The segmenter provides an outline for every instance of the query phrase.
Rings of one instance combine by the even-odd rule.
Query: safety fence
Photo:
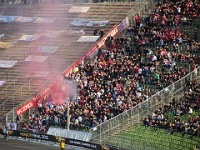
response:
[[[64,140],[65,142],[65,144],[70,145],[81,147],[89,149],[98,150],[103,150],[103,149],[102,145],[89,142],[77,140],[76,139],[64,138],[59,136],[55,136],[41,133],[35,133],[24,131],[12,130],[11,132],[10,130],[9,136],[15,137],[26,140],[32,140],[32,141],[45,143],[49,142],[56,144],[56,143],[60,143],[61,140]],[[0,128],[0,135],[4,135],[3,131],[4,130]],[[47,143],[49,144],[51,143]]]

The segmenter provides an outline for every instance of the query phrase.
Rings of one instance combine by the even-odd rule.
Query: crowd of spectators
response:
[[[176,131],[181,132],[183,137],[186,133],[192,136],[196,136],[200,137],[200,84],[195,81],[196,79],[191,82],[187,82],[189,83],[185,86],[186,89],[184,97],[180,98],[181,99],[174,98],[169,104],[165,104],[164,106],[160,108],[155,110],[155,111],[148,115],[148,117],[144,119],[144,125],[156,128],[162,128],[168,130],[168,134],[172,134]],[[189,117],[185,117],[186,119],[184,120],[184,116],[188,116]],[[197,112],[195,116],[193,112]],[[173,115],[170,117],[169,113]]]
[[[135,16],[135,26],[127,29],[128,34],[122,37],[108,37],[103,48],[99,49],[97,54],[94,59],[88,61],[85,65],[79,65],[75,67],[72,73],[67,76],[66,75],[64,80],[72,80],[77,86],[77,91],[78,95],[76,100],[71,99],[70,106],[70,129],[90,128],[94,128],[98,125],[108,120],[141,103],[158,91],[178,80],[189,72],[195,69],[200,63],[200,59],[198,43],[199,41],[198,32],[196,28],[190,29],[190,32],[196,33],[195,36],[187,31],[182,31],[181,23],[181,19],[196,11],[199,6],[199,3],[191,1],[182,1],[173,5],[168,2],[164,3],[159,3],[154,10],[150,11],[149,19],[143,19],[138,15]],[[59,104],[60,105],[54,103],[50,94],[47,103],[39,103],[38,110],[33,112],[29,117],[29,121],[32,123],[60,126],[66,128],[67,116],[67,103]],[[181,17],[177,24],[173,23],[176,20],[169,21],[171,14],[173,19],[178,15]],[[193,20],[191,24],[187,24],[186,26],[194,26],[195,20]],[[164,20],[167,24],[157,23]],[[151,18],[153,19],[153,23],[150,23]],[[184,44],[180,41],[183,41],[186,40]],[[187,37],[185,40],[184,34]],[[189,6],[185,6],[189,3]],[[197,13],[199,16],[199,11]]]
[[[136,45],[140,49],[146,46],[150,46],[163,47],[166,45],[172,45],[174,52],[180,52],[183,48],[193,52],[193,51],[197,51],[199,47],[199,43],[198,38],[199,38],[198,31],[200,24],[194,20],[199,19],[200,11],[200,6],[199,1],[182,0],[174,4],[170,2],[161,3],[159,2],[154,9],[150,11],[149,16],[143,19],[137,14],[135,15],[134,19],[137,24],[133,27],[128,29],[131,34],[132,32],[137,33],[135,37]],[[193,25],[197,23],[195,28],[192,32],[185,29],[181,34],[180,26],[183,31],[183,26],[188,26]],[[188,36],[193,35],[193,39]]]

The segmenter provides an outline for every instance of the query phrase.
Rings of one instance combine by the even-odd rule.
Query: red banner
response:
[[[98,41],[95,43],[93,47],[89,50],[88,51],[86,54],[77,61],[70,66],[65,72],[64,70],[64,75],[67,75],[72,72],[73,69],[76,65],[81,63],[85,58],[86,57],[94,56],[96,54],[97,50],[97,48],[101,48],[105,43],[105,40],[110,36],[115,36],[118,32],[119,34],[118,25],[117,25],[106,34]],[[16,110],[17,115],[20,115],[24,113],[28,110],[33,107],[37,107],[39,101],[41,101],[45,100],[44,97],[45,97],[49,94],[51,87],[56,81],[48,87],[46,89],[35,96],[34,95],[33,99],[26,103],[22,106]]]
[[[33,101],[31,100],[27,102],[22,106],[16,110],[16,114],[19,115],[23,114],[24,113],[28,110],[33,107]]]

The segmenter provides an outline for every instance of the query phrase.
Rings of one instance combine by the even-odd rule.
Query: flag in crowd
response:
[[[122,22],[118,25],[118,29],[120,33],[121,32],[129,26],[129,21],[127,16],[126,18],[122,20]]]

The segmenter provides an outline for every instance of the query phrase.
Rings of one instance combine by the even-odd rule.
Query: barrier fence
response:
[[[43,141],[54,142],[60,142],[61,139],[64,139],[65,143],[65,144],[81,147],[89,149],[98,150],[103,150],[103,149],[102,145],[89,142],[77,140],[75,139],[65,138],[57,136],[49,135],[41,133],[35,133],[24,131],[13,130],[12,132],[11,130],[9,136],[11,136],[24,138],[28,139],[27,138],[38,140],[41,142]],[[4,130],[0,128],[0,134],[4,135],[3,131]]]
[[[97,143],[103,143],[115,134],[121,132],[122,130],[134,125],[138,123],[154,110],[163,106],[164,106],[164,104],[168,103],[173,99],[171,98],[177,97],[181,95],[185,92],[185,85],[190,81],[200,76],[200,66],[193,71],[188,74],[184,77],[170,85],[146,100],[145,102],[140,103],[136,106],[113,118],[112,118],[106,122],[105,122],[98,126],[94,129],[90,129],[90,130],[93,134],[92,140]]]

